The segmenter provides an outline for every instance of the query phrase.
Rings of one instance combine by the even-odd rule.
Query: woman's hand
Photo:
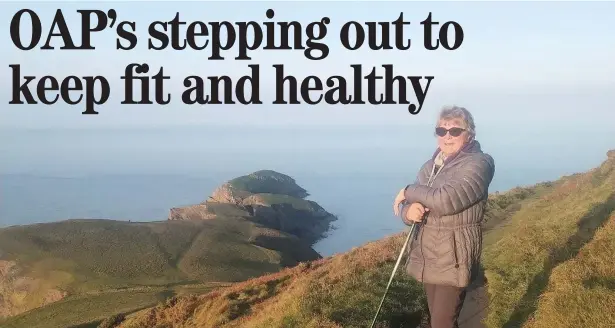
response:
[[[399,216],[400,209],[399,206],[405,199],[405,188],[402,188],[396,197],[393,206],[393,208],[395,216]]]
[[[424,207],[422,204],[418,203],[412,203],[408,209],[405,214],[405,218],[404,219],[409,222],[414,222],[418,223],[422,221],[423,218],[425,213],[429,211],[429,209]]]

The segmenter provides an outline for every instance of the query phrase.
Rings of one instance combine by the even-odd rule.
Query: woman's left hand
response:
[[[402,188],[396,197],[393,206],[393,208],[395,216],[399,216],[400,209],[399,206],[405,199],[405,188]]]

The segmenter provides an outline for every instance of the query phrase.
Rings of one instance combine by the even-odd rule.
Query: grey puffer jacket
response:
[[[417,226],[418,232],[409,250],[406,272],[421,282],[459,287],[467,287],[477,276],[482,248],[482,231],[481,224],[488,195],[488,189],[495,172],[494,158],[482,151],[479,142],[474,140],[465,145],[458,153],[448,157],[437,172],[433,171],[436,156],[439,152],[437,149],[432,158],[423,164],[418,174],[416,182],[406,187],[404,204],[400,216],[404,218],[411,203],[421,203],[430,210],[422,222]]]

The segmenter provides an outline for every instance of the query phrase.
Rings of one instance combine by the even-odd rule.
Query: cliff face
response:
[[[287,175],[270,170],[261,170],[231,180],[216,188],[210,197],[199,204],[170,209],[169,220],[204,220],[225,217],[241,217],[270,228],[292,234],[311,244],[324,237],[326,233],[331,227],[331,222],[336,220],[335,216],[325,210],[316,203],[305,199],[309,195],[306,190],[299,186],[296,181]]]

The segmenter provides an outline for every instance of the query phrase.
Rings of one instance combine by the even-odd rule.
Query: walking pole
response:
[[[370,327],[373,328],[384,301],[399,265],[404,254],[408,244],[412,237],[413,233],[415,229],[416,223],[412,223],[404,244],[399,255],[396,263],[388,283],[381,301]]]

